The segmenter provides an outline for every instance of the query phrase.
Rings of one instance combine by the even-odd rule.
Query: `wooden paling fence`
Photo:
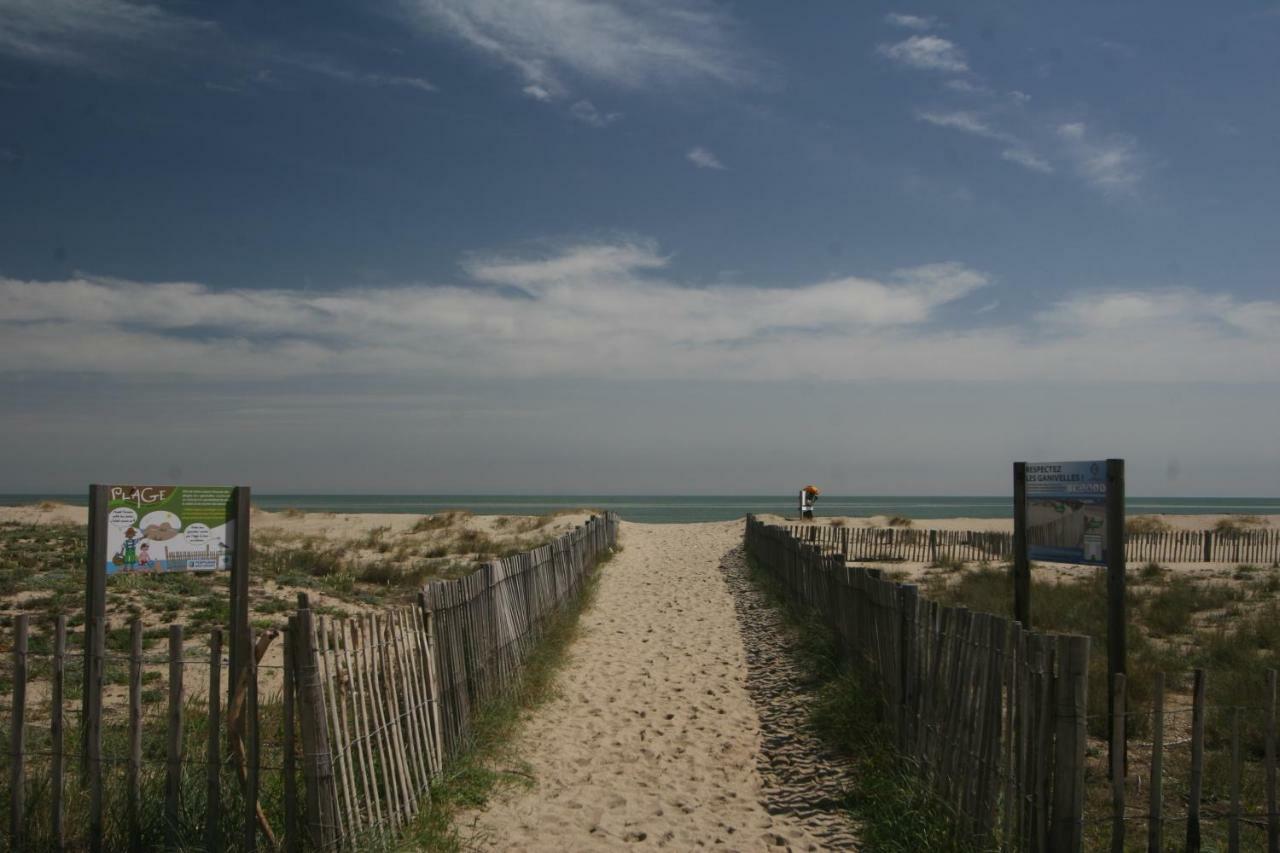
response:
[[[824,553],[842,555],[848,560],[934,562],[941,560],[979,561],[984,560],[999,561],[1012,559],[1012,536],[1008,533],[904,528],[872,528],[803,524],[792,524],[785,528],[796,538],[820,548]]]
[[[841,554],[848,560],[928,562],[949,561],[1008,561],[1012,559],[1012,533],[986,531],[959,531],[907,528],[872,528],[807,524],[790,524],[785,527],[792,535],[821,549],[824,553]],[[1280,561],[1280,530],[1232,531],[1177,531],[1126,534],[1126,557],[1131,562],[1219,562],[1269,564]]]
[[[492,562],[461,579],[431,582],[419,594],[417,607],[316,623],[313,640],[319,685],[315,690],[320,711],[314,725],[315,753],[330,760],[316,762],[313,834],[322,849],[361,849],[371,836],[385,835],[412,819],[443,766],[468,746],[471,719],[476,711],[505,692],[521,677],[525,661],[551,619],[579,597],[584,581],[602,553],[617,545],[618,517],[611,512],[542,547]]]
[[[9,670],[0,672],[8,707],[0,699],[0,726],[6,745],[0,797],[8,806],[0,850],[318,850],[362,849],[411,820],[449,760],[467,747],[471,715],[516,683],[525,661],[551,618],[574,601],[601,554],[617,544],[618,517],[607,513],[533,551],[497,560],[458,580],[434,582],[420,591],[416,605],[332,618],[314,612],[305,593],[285,626],[251,633],[250,666],[237,685],[230,682],[222,629],[190,644],[181,625],[147,629],[138,620],[113,633],[99,668],[109,689],[100,719],[79,720],[79,700],[67,693],[81,684],[83,651],[73,649],[65,615],[35,630],[28,614],[14,615]],[[148,653],[148,643],[167,639],[165,654]],[[85,740],[92,745],[83,762],[78,760]]]
[[[916,769],[950,810],[955,837],[1018,851],[1077,851],[1082,846],[1086,726],[1086,686],[1090,643],[1087,637],[1050,635],[1026,630],[1009,620],[921,599],[915,586],[885,581],[878,571],[847,566],[843,556],[796,537],[790,530],[748,517],[744,544],[753,561],[777,580],[793,603],[815,612],[835,634],[843,658],[879,690],[903,760]]]

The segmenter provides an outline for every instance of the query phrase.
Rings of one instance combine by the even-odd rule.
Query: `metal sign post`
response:
[[[1022,629],[1030,629],[1030,573],[1027,549],[1026,478],[1026,462],[1014,462],[1014,514],[1013,557],[1014,619],[1021,623]]]
[[[1108,627],[1107,639],[1108,661],[1108,708],[1114,708],[1114,686],[1116,673],[1127,673],[1126,555],[1125,548],[1125,486],[1124,459],[1107,459],[1106,464],[1106,516],[1105,545],[1107,569]],[[1127,773],[1127,738],[1121,749],[1126,753],[1120,758]],[[1111,730],[1114,720],[1108,714],[1108,739],[1111,743]]]

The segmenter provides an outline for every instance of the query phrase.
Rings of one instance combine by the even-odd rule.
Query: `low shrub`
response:
[[[1145,515],[1147,516],[1135,516],[1127,519],[1125,525],[1125,533],[1133,535],[1164,533],[1173,529],[1169,523],[1159,516]]]
[[[1267,520],[1257,515],[1237,515],[1220,518],[1215,524],[1213,528],[1215,532],[1229,534],[1238,533],[1267,526]]]

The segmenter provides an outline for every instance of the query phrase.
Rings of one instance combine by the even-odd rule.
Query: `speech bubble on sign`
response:
[[[210,530],[208,526],[199,522],[188,525],[184,533],[187,542],[194,546],[199,546],[207,544],[210,539]]]
[[[110,511],[108,518],[108,522],[111,526],[124,529],[134,525],[138,518],[137,512],[133,509],[128,507],[118,507]]]

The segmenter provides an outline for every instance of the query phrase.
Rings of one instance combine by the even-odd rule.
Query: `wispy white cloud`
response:
[[[538,256],[473,256],[463,266],[467,278],[455,284],[316,292],[304,290],[217,290],[195,283],[149,284],[84,276],[62,281],[0,281],[0,373],[82,372],[135,380],[151,377],[235,379],[249,383],[295,376],[445,376],[769,379],[793,378],[935,380],[1078,380],[1080,376],[1144,381],[1273,381],[1280,367],[1280,300],[1247,300],[1190,289],[1076,293],[1031,315],[990,324],[994,299],[963,310],[963,300],[990,288],[988,276],[956,262],[905,268],[882,278],[838,277],[795,286],[702,284],[672,276],[669,258],[652,242],[622,240],[573,246]]]
[[[1008,140],[1009,136],[994,129],[978,113],[963,110],[945,112],[933,111],[918,111],[916,115],[918,119],[937,126],[958,130],[966,133],[995,139]]]
[[[956,73],[968,71],[968,65],[963,51],[951,41],[934,35],[916,35],[894,44],[880,44],[877,48],[878,53],[896,62],[916,69]]]
[[[690,149],[686,154],[687,159],[699,168],[722,170],[727,169],[714,153],[703,147],[700,146]]]
[[[900,13],[887,13],[884,21],[894,26],[920,31],[927,31],[937,26],[937,21],[934,17]]]
[[[965,110],[943,112],[933,111],[917,111],[917,118],[933,125],[955,130],[1001,143],[1003,147],[1000,154],[1001,158],[1030,170],[1046,174],[1054,171],[1052,164],[1037,154],[1021,139],[1015,135],[994,127],[982,116],[976,112]]]
[[[163,10],[160,6],[124,0],[0,0],[0,53],[20,59],[60,65],[82,66],[97,70],[113,68],[119,60],[119,49],[124,45],[141,44],[166,46],[191,37],[216,31],[216,25]]]
[[[523,87],[522,92],[529,97],[541,102],[545,102],[552,99],[552,94],[549,90],[542,86],[533,84]]]
[[[943,84],[945,88],[962,94],[980,96],[984,96],[992,94],[992,90],[987,85],[962,77],[948,80]]]
[[[1046,174],[1054,173],[1055,169],[1051,163],[1026,148],[1016,147],[1002,150],[1001,155],[1002,159],[1009,161],[1028,169]]]
[[[608,0],[400,0],[408,16],[426,32],[447,34],[515,69],[523,79],[524,91],[536,98],[566,95],[574,77],[634,90],[694,82],[742,84],[755,78],[751,60],[737,40],[733,21],[709,0],[656,0],[641,4]]]
[[[282,62],[307,71],[347,83],[383,87],[403,87],[429,93],[437,91],[437,87],[422,77],[371,72],[355,69],[331,60],[312,57],[288,57],[278,52],[272,57],[275,61]]]
[[[1067,156],[1072,160],[1078,173],[1092,186],[1110,195],[1128,195],[1135,191],[1142,177],[1144,162],[1135,140],[1131,137],[1117,134],[1101,135],[1094,132],[1082,121],[1060,124],[1056,130]]]
[[[608,126],[622,117],[622,112],[603,112],[597,109],[590,100],[583,99],[576,102],[570,107],[570,114],[576,119],[593,127],[602,128]]]

